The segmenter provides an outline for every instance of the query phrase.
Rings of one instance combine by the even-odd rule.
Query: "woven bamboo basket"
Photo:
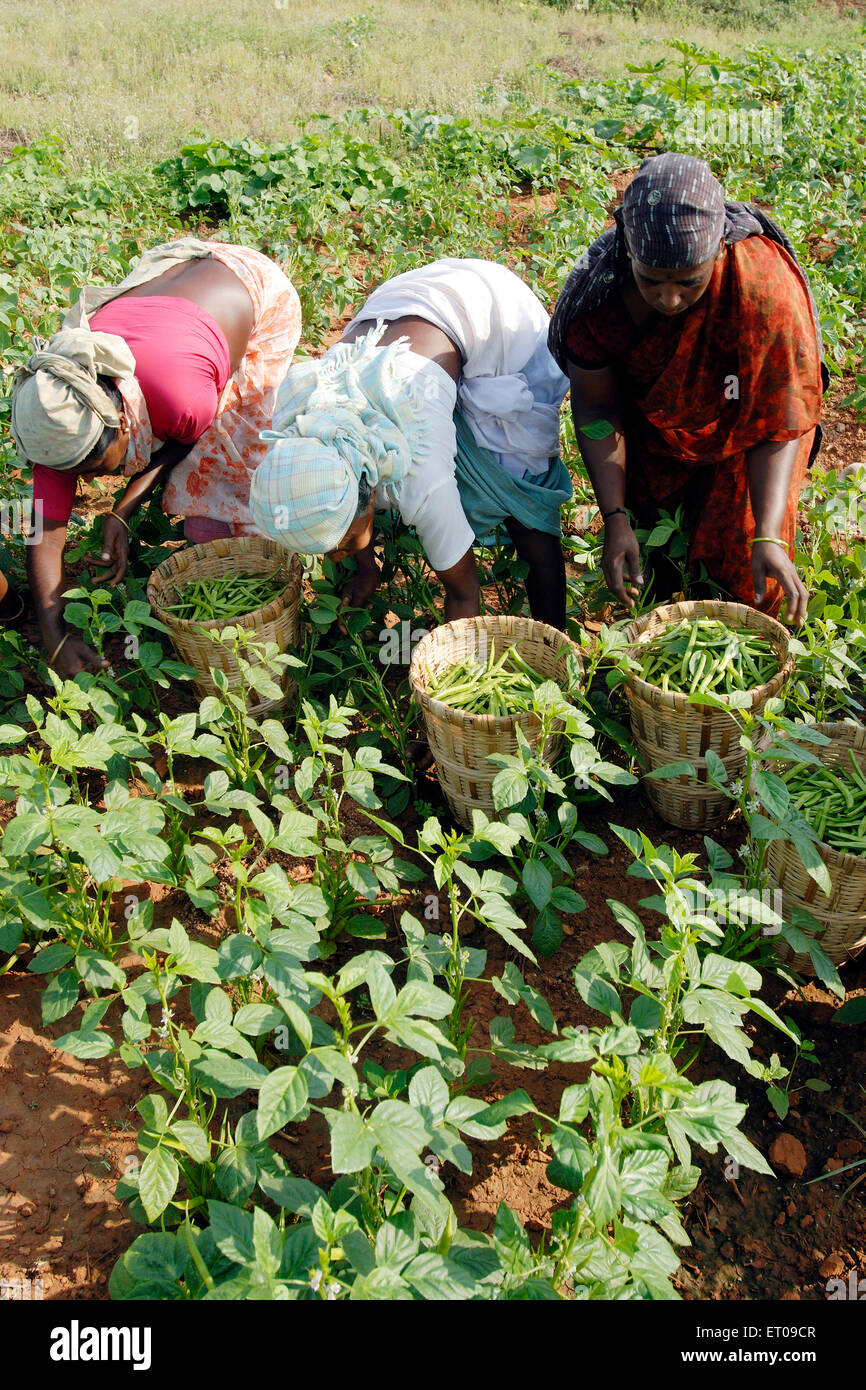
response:
[[[866,857],[836,850],[826,843],[818,844],[817,849],[830,874],[831,892],[827,896],[808,875],[793,844],[788,841],[777,840],[769,842],[765,864],[771,881],[782,892],[782,915],[788,917],[794,907],[804,909],[824,927],[820,934],[807,931],[808,935],[817,936],[824,951],[837,966],[850,959],[866,945]],[[810,745],[810,749],[828,768],[847,763],[852,749],[861,768],[866,771],[866,727],[835,723],[821,723],[814,727],[833,741],[827,746]],[[782,958],[803,974],[814,974],[810,956],[795,952],[782,938],[775,938],[776,949]]]
[[[179,658],[199,672],[195,684],[201,697],[220,693],[211,673],[220,669],[227,677],[230,690],[240,685],[240,671],[231,650],[206,635],[232,626],[241,627],[258,642],[275,642],[281,653],[296,645],[300,632],[301,560],[269,539],[251,536],[220,539],[178,550],[152,572],[146,592],[154,612],[169,630]],[[168,612],[166,607],[177,602],[177,591],[197,579],[220,576],[228,572],[272,573],[278,570],[284,572],[287,588],[266,606],[235,619],[193,622]],[[280,707],[286,700],[290,683],[284,675],[280,699],[264,699],[251,691],[247,704],[248,712],[258,716]]]
[[[584,668],[577,648],[556,628],[531,619],[510,615],[459,619],[443,625],[426,635],[415,649],[409,671],[410,686],[422,711],[431,751],[435,758],[438,779],[453,815],[464,826],[471,829],[474,808],[491,817],[494,811],[492,783],[500,768],[486,759],[488,754],[512,755],[519,750],[515,730],[518,724],[532,747],[537,749],[541,728],[539,717],[530,711],[509,717],[467,714],[431,697],[427,693],[427,667],[434,678],[453,665],[470,658],[486,658],[488,642],[494,641],[498,654],[513,644],[522,658],[540,674],[555,680],[566,692],[568,685],[566,649],[574,655],[580,672]],[[543,751],[544,760],[553,762],[562,748],[561,725],[549,735]]]
[[[732,715],[710,706],[691,703],[687,694],[664,691],[633,674],[626,685],[633,737],[650,771],[676,761],[688,761],[695,767],[696,777],[685,774],[666,780],[644,779],[644,789],[653,808],[668,823],[681,828],[698,830],[718,825],[727,818],[733,808],[729,797],[709,786],[705,754],[711,750],[722,759],[730,781],[744,774],[747,756],[739,745],[740,725]],[[628,627],[625,635],[632,648],[640,649],[682,618],[709,618],[752,630],[768,640],[779,658],[779,671],[770,681],[752,690],[751,712],[758,713],[789,679],[793,666],[787,630],[775,620],[745,605],[718,600],[704,600],[664,605],[639,618]]]

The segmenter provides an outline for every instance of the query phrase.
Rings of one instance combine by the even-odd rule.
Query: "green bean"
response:
[[[286,588],[285,576],[281,573],[261,574],[242,572],[193,581],[175,590],[176,603],[165,606],[167,611],[184,620],[198,622],[216,620],[224,621],[243,616],[269,604]]]
[[[748,690],[769,680],[778,670],[778,658],[770,645],[760,636],[741,629],[732,629],[717,619],[684,619],[663,631],[647,645],[640,674],[644,680],[665,690],[689,694],[716,692],[722,695],[737,690]]]
[[[532,709],[533,690],[547,679],[535,671],[522,659],[514,647],[507,648],[497,660],[493,641],[484,664],[470,660],[457,663],[435,678],[427,666],[427,694],[451,707],[467,713],[505,717]]]
[[[821,841],[836,849],[856,854],[866,854],[866,784],[853,752],[849,749],[852,772],[845,766],[833,768],[797,764],[782,774],[788,788],[791,805],[803,815]]]

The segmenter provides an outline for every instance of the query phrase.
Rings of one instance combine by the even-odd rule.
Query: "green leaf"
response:
[[[743,1166],[771,1177],[775,1177],[775,1173],[758,1149],[739,1131],[735,1129],[725,1135],[724,1143],[730,1156]]]
[[[557,1127],[551,1135],[551,1145],[553,1157],[546,1170],[550,1182],[571,1192],[579,1192],[593,1164],[592,1152],[585,1140],[575,1130]]]
[[[585,899],[578,893],[571,889],[564,886],[557,886],[551,896],[550,905],[558,911],[570,914],[576,914],[584,911],[586,907]]]
[[[539,911],[545,908],[550,901],[553,888],[553,880],[550,871],[539,860],[529,859],[524,866],[522,874],[523,885],[530,900]]]
[[[261,1003],[253,1003],[242,1006],[234,1016],[233,1025],[237,1031],[246,1035],[255,1037],[267,1034],[283,1024],[284,1020],[283,1011],[275,1006]]]
[[[38,952],[27,968],[33,973],[50,973],[63,967],[74,957],[74,949],[64,942],[54,941]]]
[[[331,1168],[334,1173],[350,1173],[362,1171],[371,1164],[376,1145],[376,1138],[369,1130],[360,1116],[355,1113],[327,1110],[326,1117],[331,1133]]]
[[[579,427],[579,432],[591,440],[599,440],[607,438],[614,433],[614,426],[608,421],[604,419],[597,419]],[[617,121],[607,121],[596,123],[596,133],[601,134],[605,139],[608,134],[616,134],[622,127],[622,123]],[[604,131],[600,130],[599,127],[604,127]]]
[[[696,771],[693,763],[683,760],[668,763],[644,773],[645,780],[670,780],[683,775],[694,777]]]
[[[80,985],[77,973],[72,970],[63,970],[51,980],[42,995],[42,1020],[44,1024],[53,1023],[66,1016],[78,999]]]
[[[787,1092],[774,1085],[768,1085],[767,1090],[767,1095],[774,1110],[780,1120],[784,1121],[789,1111],[789,1100]]]
[[[139,1175],[138,1193],[148,1219],[152,1222],[157,1220],[173,1197],[179,1180],[179,1168],[170,1151],[162,1145],[158,1145],[148,1153],[141,1167]]]
[[[51,1046],[83,1059],[97,1059],[109,1055],[114,1049],[114,1044],[110,1035],[103,1031],[86,1031],[82,1030],[65,1034],[53,1042]]]
[[[602,1227],[609,1223],[620,1210],[622,1199],[622,1181],[612,1151],[607,1148],[602,1148],[596,1169],[586,1191],[585,1196],[597,1226]]]
[[[258,1089],[269,1074],[266,1068],[259,1063],[245,1058],[227,1056],[220,1052],[206,1050],[200,1059],[193,1063],[193,1070],[207,1090],[219,1098],[232,1098],[241,1094],[248,1089]]]
[[[208,1203],[208,1212],[213,1239],[217,1247],[226,1258],[239,1265],[243,1265],[254,1260],[253,1229],[253,1215],[231,1205],[212,1199]]]
[[[172,1123],[170,1131],[179,1141],[193,1160],[198,1163],[209,1163],[211,1146],[209,1137],[203,1129],[192,1121],[180,1120]]]
[[[832,1022],[850,1025],[866,1022],[866,995],[850,999],[835,1012]]]
[[[27,813],[18,815],[7,824],[3,833],[2,845],[4,856],[13,861],[42,845],[51,838],[51,832],[45,816],[41,813]]]
[[[558,950],[562,943],[563,935],[562,925],[556,913],[547,907],[538,917],[534,925],[531,939],[533,946],[540,956],[545,957],[551,956]]]
[[[770,815],[781,819],[785,817],[788,811],[790,799],[787,785],[779,775],[758,768],[753,775],[753,783],[755,792]]]
[[[497,810],[503,810],[510,806],[518,805],[526,796],[530,788],[529,780],[523,772],[511,767],[503,767],[495,777],[492,786],[492,793],[495,806]]]
[[[260,1087],[257,1120],[258,1137],[262,1141],[281,1129],[299,1114],[306,1104],[308,1093],[306,1079],[296,1066],[283,1066],[270,1073]]]
[[[375,901],[379,893],[379,883],[374,872],[368,864],[350,861],[345,866],[345,876],[347,881],[356,892],[370,902]]]

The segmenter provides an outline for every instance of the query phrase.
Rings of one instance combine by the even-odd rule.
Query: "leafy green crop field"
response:
[[[764,929],[809,960],[840,1033],[864,1021],[862,983],[830,962],[807,917],[777,912],[766,870],[769,844],[790,843],[819,888],[830,884],[815,834],[765,760],[808,761],[821,745],[815,721],[863,720],[865,505],[859,476],[816,468],[803,500],[797,562],[811,595],[809,621],[792,639],[794,677],[758,719],[733,699],[748,762],[741,779],[708,768],[736,817],[714,839],[668,830],[636,801],[639,764],[621,690],[633,667],[600,581],[590,493],[564,416],[562,441],[577,487],[564,527],[570,563],[568,631],[585,665],[580,682],[532,696],[542,729],[564,725],[564,753],[549,769],[528,744],[499,759],[495,813],[456,827],[433,778],[412,756],[420,728],[406,678],[413,631],[440,619],[442,601],[414,537],[386,525],[379,539],[383,581],[371,607],[336,629],[340,572],[327,560],[308,574],[302,644],[286,657],[227,630],[244,684],[199,699],[144,596],[148,576],[181,537],[154,502],[133,518],[128,579],[111,592],[89,578],[99,493],[69,533],[74,582],[65,618],[113,662],[108,673],[60,683],[25,629],[0,631],[0,798],[0,987],[25,971],[41,983],[41,1022],[51,1047],[85,1065],[120,1065],[137,1086],[137,1152],[115,1192],[141,1230],[112,1251],[114,1299],[466,1300],[675,1299],[689,1245],[689,1197],[713,1163],[773,1178],[751,1106],[784,1120],[803,1089],[826,1090],[810,1039],[776,1001],[799,983]],[[37,131],[0,164],[0,344],[7,373],[0,458],[7,500],[27,495],[7,432],[9,373],[28,356],[30,333],[50,334],[81,283],[117,281],[144,247],[186,231],[258,247],[283,265],[303,300],[306,351],[317,353],[367,292],[386,277],[444,254],[505,261],[551,306],[573,260],[603,229],[623,176],[651,152],[674,148],[706,157],[732,198],[761,201],[785,227],[811,276],[837,392],[862,409],[866,234],[866,65],[856,13],[836,23],[837,47],[669,37],[672,10],[646,13],[651,48],[590,74],[529,67],[521,47],[534,31],[539,62],[562,30],[623,32],[633,18],[615,5],[590,16],[549,6],[502,6],[502,53],[482,84],[481,57],[464,57],[462,109],[433,70],[371,102],[364,89],[386,13],[336,5],[325,31],[298,5],[296,65],[318,52],[353,76],[359,98],[328,115],[295,108],[290,139],[281,119],[225,119],[258,135],[157,137],[147,158],[97,137],[90,104],[74,142]],[[456,1195],[516,1132],[535,1148],[549,1195],[540,1219],[514,1200],[481,1230]],[[63,102],[69,75],[48,83],[36,6],[18,5],[10,43],[23,101]],[[237,41],[190,6],[139,57],[132,87],[145,91],[165,53],[188,54],[195,24],[216,68]],[[525,599],[521,567],[503,546],[481,553],[487,611],[520,613]],[[583,886],[613,858],[622,870],[609,903],[593,901],[591,940]],[[245,697],[277,697],[284,675],[292,681],[284,710],[256,723]],[[673,516],[642,541],[684,555],[681,519]],[[846,1217],[852,1251],[866,1250],[864,1210],[852,1195]],[[21,579],[24,541],[4,533],[3,571]],[[310,1134],[328,1155],[323,1167],[300,1161]],[[250,6],[269,44],[281,17]],[[84,7],[68,5],[69,33],[85,35]],[[567,995],[546,985],[565,958]],[[430,16],[412,42],[433,43]]]

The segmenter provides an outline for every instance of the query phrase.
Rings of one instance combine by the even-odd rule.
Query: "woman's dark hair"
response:
[[[95,444],[84,459],[76,467],[81,468],[89,468],[100,459],[117,437],[118,431],[117,426],[105,426]],[[97,382],[110,397],[119,410],[123,404],[123,399],[114,379],[100,373],[97,377]]]
[[[355,519],[358,519],[365,515],[368,509],[372,492],[369,480],[366,474],[362,472],[359,477],[358,482],[358,507],[356,512]]]

